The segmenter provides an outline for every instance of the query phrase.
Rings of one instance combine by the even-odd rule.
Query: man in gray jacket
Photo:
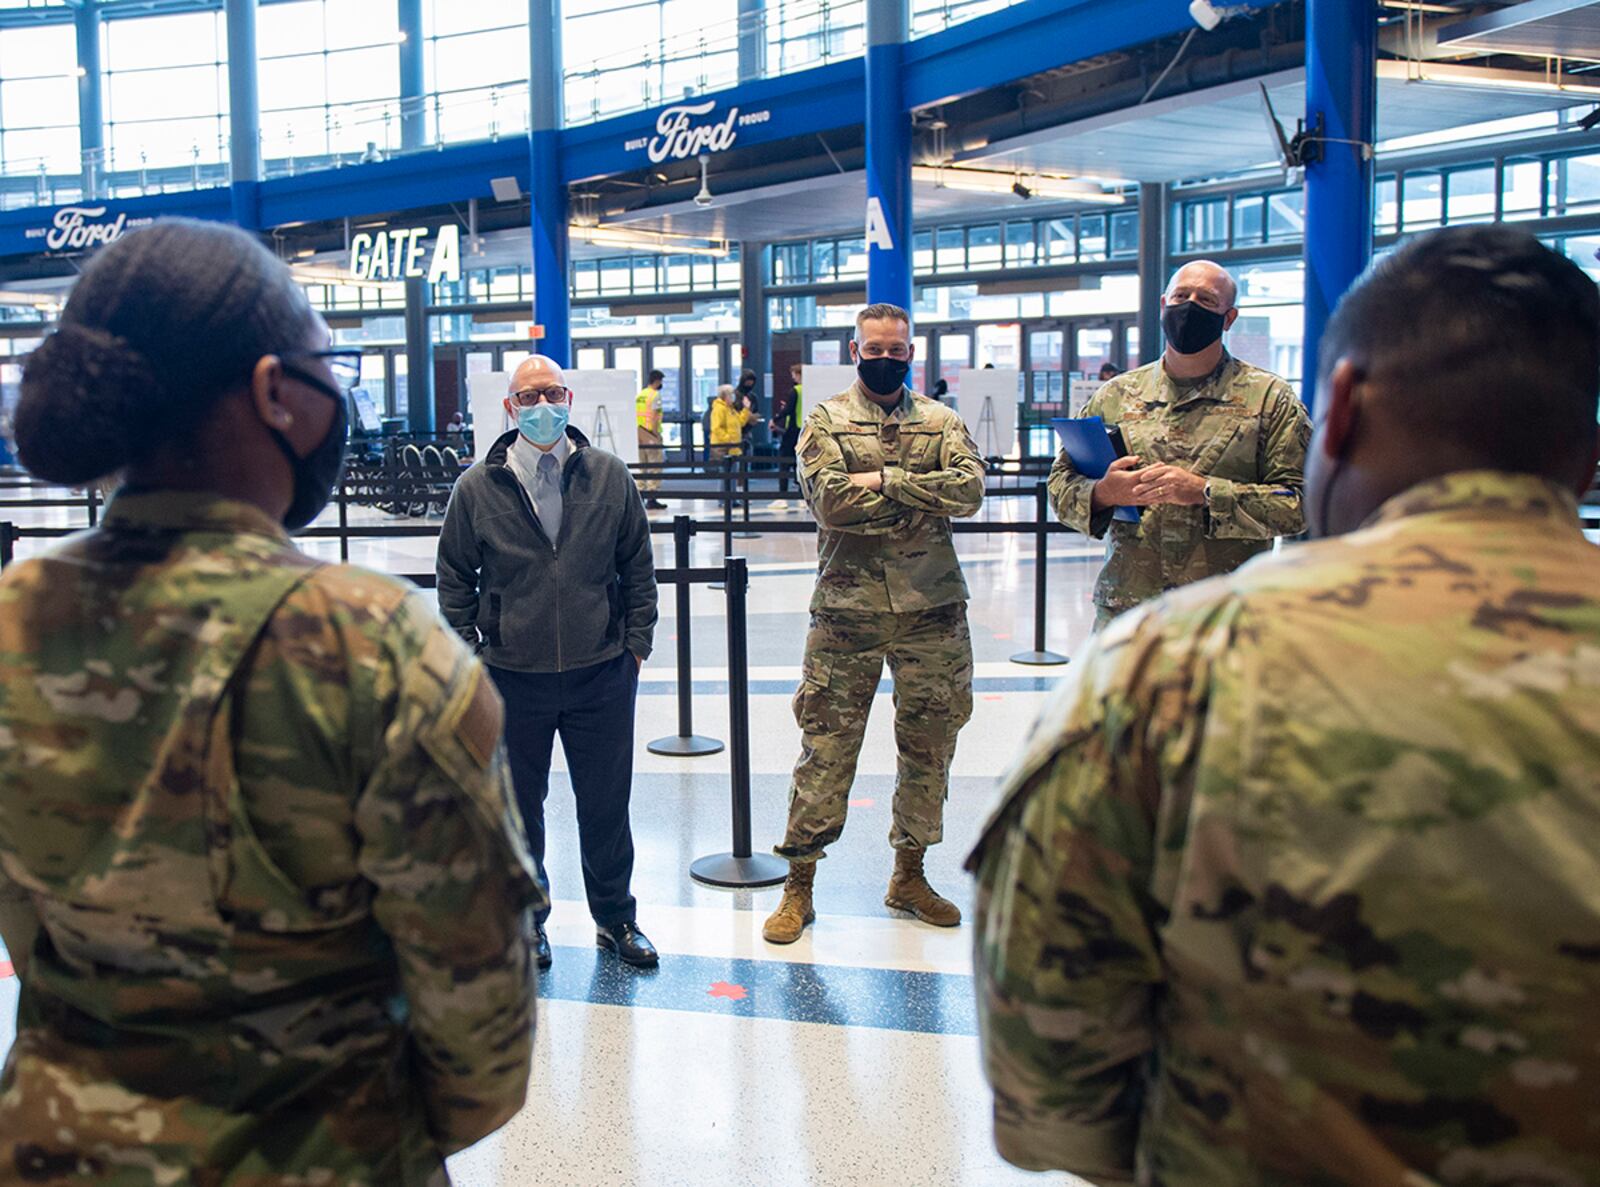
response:
[[[516,796],[546,891],[544,810],[554,737],[560,733],[576,802],[585,889],[599,944],[632,965],[654,966],[658,953],[638,927],[630,884],[634,853],[629,820],[635,703],[639,668],[650,653],[657,616],[657,592],[648,522],[632,477],[621,459],[597,449],[567,423],[572,399],[559,364],[535,354],[516,369],[504,407],[517,424],[459,479],[450,499],[437,558],[438,601],[446,620],[479,650],[505,702],[505,735]],[[548,969],[552,955],[540,915],[537,941],[540,966]]]

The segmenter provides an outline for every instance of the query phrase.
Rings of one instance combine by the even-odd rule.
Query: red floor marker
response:
[[[14,966],[12,962],[8,961],[0,961],[0,980],[11,978],[14,974]]]
[[[992,636],[997,640],[1010,640],[1012,637],[1011,633],[1001,634],[997,633]]]
[[[745,999],[749,993],[743,986],[722,981],[713,982],[711,988],[708,992],[708,996],[724,998],[731,1001],[740,1001]]]
[[[1003,700],[1003,696],[1000,694],[984,694],[983,699],[987,701],[999,701]]]
[[[848,800],[848,806],[852,808],[870,808],[875,806],[875,799],[871,798],[857,798]]]

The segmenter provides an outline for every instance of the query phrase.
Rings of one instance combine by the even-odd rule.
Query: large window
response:
[[[198,12],[158,17],[107,21],[102,24],[105,134],[110,169],[122,171],[224,162],[228,155],[228,95],[225,18],[221,12]]]
[[[529,34],[527,0],[430,0],[427,46],[429,125],[438,140],[450,141],[494,138],[528,131]]]
[[[0,29],[0,130],[0,161],[5,173],[76,172],[81,161],[78,122],[75,31],[71,24]]]
[[[259,7],[257,27],[262,145],[263,158],[290,171],[299,158],[337,154],[378,155],[401,147],[398,44],[400,39],[394,7],[361,0],[296,0]]]
[[[727,87],[738,81],[738,0],[572,0],[564,6],[563,53],[565,58],[567,118],[577,124],[624,111],[672,102],[709,90]]]
[[[982,15],[1009,7],[1021,0],[912,0],[911,31],[913,37],[939,32],[951,26]]]

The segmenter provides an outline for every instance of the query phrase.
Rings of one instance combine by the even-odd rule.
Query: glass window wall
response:
[[[75,33],[71,23],[0,29],[0,114],[0,167],[7,174],[72,173],[80,169]]]

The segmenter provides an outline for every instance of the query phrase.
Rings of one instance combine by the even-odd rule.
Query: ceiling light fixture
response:
[[[601,246],[645,248],[668,254],[687,254],[726,258],[730,253],[729,245],[722,241],[698,239],[665,232],[639,230],[627,227],[571,224],[569,228],[570,239]]]
[[[950,166],[913,166],[913,180],[952,190],[1017,196],[1025,198],[1041,198],[1120,206],[1126,200],[1121,193],[1108,193],[1096,183],[1081,179],[1034,173],[1016,173]]]
[[[298,283],[332,285],[347,287],[375,289],[398,288],[404,282],[357,278],[347,270],[334,266],[310,264],[290,264],[291,275]]]
[[[1568,94],[1600,97],[1600,85],[1566,82],[1563,75],[1537,74],[1532,72],[1440,62],[1424,62],[1389,59],[1377,62],[1377,75],[1380,80],[1516,91],[1533,94]]]

